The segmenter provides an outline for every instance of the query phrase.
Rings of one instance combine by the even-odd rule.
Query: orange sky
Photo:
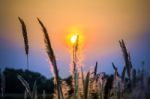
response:
[[[150,0],[0,0],[0,26],[1,32],[0,36],[6,37],[12,44],[18,44],[19,47],[24,47],[22,40],[22,36],[21,31],[20,24],[17,18],[19,16],[25,20],[29,34],[29,39],[31,47],[36,51],[44,49],[43,36],[41,29],[36,19],[38,17],[43,21],[49,32],[50,37],[54,48],[58,55],[58,59],[62,59],[64,55],[65,56],[69,56],[68,49],[66,45],[66,41],[67,34],[74,30],[82,34],[84,39],[84,46],[83,44],[84,50],[83,48],[84,58],[87,55],[95,57],[102,55],[106,53],[111,53],[117,49],[118,49],[118,40],[123,38],[129,43],[136,39],[142,35],[143,31],[145,31],[149,28],[150,24],[150,9],[149,4],[150,6]]]

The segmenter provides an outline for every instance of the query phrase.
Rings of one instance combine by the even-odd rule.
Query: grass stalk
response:
[[[77,54],[79,45],[78,46],[79,39],[79,35],[77,35],[77,39],[74,45],[73,46],[73,69],[74,83],[74,99],[78,99],[78,81],[79,75],[77,67],[78,63],[78,58]]]
[[[28,93],[28,94],[32,99],[32,93],[29,85],[27,81],[20,75],[17,76],[17,77],[25,88],[27,93]]]
[[[27,99],[28,96],[26,91],[25,89],[24,95],[24,99]]]
[[[41,26],[43,30],[45,40],[44,38],[44,40],[46,45],[47,53],[49,57],[50,62],[51,61],[54,71],[56,82],[57,85],[58,99],[63,99],[63,94],[61,94],[62,90],[60,85],[60,81],[59,76],[57,65],[55,55],[53,49],[51,45],[51,42],[49,38],[47,30],[44,25],[40,19],[38,19],[38,21]]]
[[[98,62],[96,62],[94,70],[94,78],[97,74],[97,70]]]
[[[130,81],[131,79],[131,70],[132,66],[131,62],[131,58],[128,52],[125,44],[123,40],[121,40],[120,42],[119,40],[120,46],[122,49],[123,54],[126,68],[127,68],[127,73]]]
[[[88,95],[89,87],[90,73],[89,71],[86,76],[86,78],[84,84],[84,99],[88,99]]]
[[[46,97],[46,94],[44,89],[43,91],[43,94],[42,95],[43,99],[47,98]]]
[[[4,73],[1,73],[1,95],[3,99],[5,96],[5,90],[6,84],[5,86],[6,82],[6,81]]]
[[[19,16],[18,18],[21,24],[23,37],[24,41],[25,48],[25,52],[27,56],[27,68],[29,71],[29,63],[28,59],[29,53],[29,48],[28,35],[25,23],[23,20],[23,18],[22,20]]]

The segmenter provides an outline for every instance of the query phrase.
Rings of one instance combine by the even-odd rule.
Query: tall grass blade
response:
[[[94,72],[94,78],[97,74],[97,70],[98,62],[96,62]]]
[[[118,80],[119,74],[117,68],[114,64],[113,62],[112,65],[114,69],[115,70],[113,83],[114,87],[114,93],[113,91],[115,99],[121,99],[117,97],[120,95],[119,93],[120,89],[119,91],[119,85]]]
[[[28,96],[26,91],[25,89],[24,95],[24,99],[27,99]]]
[[[114,64],[113,62],[112,65],[112,66],[115,72],[115,76],[119,76],[119,74],[117,68]]]
[[[37,85],[35,80],[33,87],[32,96],[33,99],[37,99]]]
[[[46,45],[47,53],[51,62],[52,63],[55,75],[57,86],[58,95],[58,99],[62,99],[61,98],[63,99],[63,95],[61,93],[61,89],[62,91],[60,84],[59,75],[56,61],[55,55],[52,47],[51,44],[48,34],[46,27],[44,25],[40,19],[38,19],[38,21],[42,28],[44,33],[44,37],[45,39],[44,40]]]
[[[29,64],[28,60],[29,50],[28,37],[28,35],[25,23],[23,20],[23,18],[22,20],[19,16],[18,18],[21,24],[22,28],[22,32],[24,40],[25,48],[25,52],[27,56],[27,69],[29,69]]]
[[[27,93],[28,93],[30,97],[32,97],[32,93],[30,89],[30,87],[27,81],[20,75],[17,76],[17,77],[25,88]]]
[[[123,83],[125,79],[126,67],[124,66],[121,77],[122,81]]]
[[[77,67],[78,63],[78,57],[77,56],[78,48],[79,44],[78,46],[79,39],[79,35],[77,35],[77,39],[74,45],[73,46],[73,69],[74,67],[73,72],[74,76],[73,74],[74,78],[74,99],[78,99],[78,85],[79,87],[78,82],[79,75]]]
[[[79,84],[78,86],[79,75],[77,70],[75,70],[74,73],[74,99],[78,99],[78,90]]]
[[[133,88],[136,87],[136,82],[137,78],[136,77],[136,69],[133,69],[132,74],[132,84]]]
[[[77,55],[79,44],[78,45],[79,39],[79,35],[77,35],[77,39],[74,45],[73,46],[73,65],[74,67],[73,72],[74,70],[74,73],[77,68],[76,66],[77,66],[78,59]]]
[[[43,99],[47,98],[46,97],[46,94],[44,89],[43,91],[43,94],[42,95]]]
[[[88,95],[89,85],[90,76],[90,72],[88,72],[86,76],[84,88],[84,99],[88,99]]]
[[[83,90],[84,88],[84,77],[83,68],[81,66],[81,74],[82,78]]]
[[[121,40],[120,42],[119,40],[120,46],[122,49],[123,54],[126,68],[127,69],[127,73],[130,80],[131,78],[131,70],[132,66],[131,65],[130,56],[128,52],[125,44],[123,40]]]
[[[6,85],[5,82],[6,84],[5,77],[4,73],[0,71],[1,75],[1,83],[0,81],[1,85],[1,97],[4,98],[5,96],[5,89]]]

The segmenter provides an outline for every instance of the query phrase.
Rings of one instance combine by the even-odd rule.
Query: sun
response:
[[[74,33],[68,33],[66,36],[66,43],[68,47],[72,47],[72,45],[74,45],[77,41],[78,39],[78,43],[80,46],[81,48],[84,44],[84,37],[82,33],[76,32]]]
[[[66,30],[66,32],[64,36],[65,42],[66,47],[70,49],[71,47],[72,49],[72,47],[77,41],[78,39],[78,43],[80,46],[80,48],[84,47],[85,43],[85,36],[83,32],[83,31],[80,30],[82,29],[69,29],[71,30]]]
[[[72,44],[76,43],[77,39],[77,35],[73,35],[73,37],[72,35],[70,40]]]

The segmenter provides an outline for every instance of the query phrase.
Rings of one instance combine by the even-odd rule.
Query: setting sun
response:
[[[80,47],[84,47],[82,46],[85,45],[85,37],[83,29],[78,27],[74,27],[72,28],[73,27],[69,28],[66,30],[66,33],[64,37],[65,39],[65,44],[66,44],[68,48],[72,47],[72,45],[76,43],[77,39],[77,36],[79,36],[78,40],[79,38],[78,44],[79,42]]]
[[[75,43],[77,39],[77,35],[73,35],[71,38],[71,43],[75,44],[73,43]]]

